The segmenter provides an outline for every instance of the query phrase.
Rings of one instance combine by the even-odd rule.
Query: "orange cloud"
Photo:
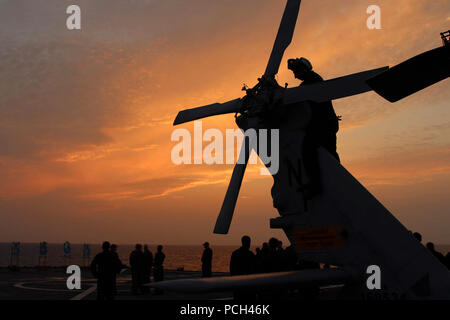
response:
[[[181,109],[234,99],[243,95],[240,89],[244,82],[252,86],[264,70],[283,9],[281,2],[266,0],[239,1],[239,8],[225,1],[134,1],[126,4],[118,1],[79,1],[88,22],[80,33],[71,33],[59,26],[64,24],[60,1],[52,0],[37,4],[17,0],[7,4],[0,4],[0,27],[2,70],[0,77],[0,183],[3,210],[9,214],[0,218],[1,224],[29,219],[27,212],[35,209],[38,228],[59,237],[58,227],[67,226],[61,215],[62,208],[67,208],[67,220],[74,224],[72,236],[83,242],[88,235],[85,227],[99,223],[100,219],[116,221],[98,238],[119,234],[131,242],[136,233],[144,237],[149,230],[125,220],[127,216],[156,225],[154,233],[169,242],[171,238],[158,231],[170,224],[171,228],[182,229],[192,221],[177,212],[183,210],[192,219],[210,217],[211,221],[201,220],[191,232],[178,232],[188,239],[209,236],[212,227],[208,227],[220,207],[233,166],[175,166],[170,160],[172,121]],[[405,220],[413,222],[418,213],[406,206],[412,191],[419,192],[422,185],[441,186],[449,182],[449,159],[448,110],[449,93],[448,80],[393,105],[370,93],[333,102],[337,113],[343,116],[339,140],[339,150],[344,164],[356,177],[398,208],[414,213]],[[278,77],[279,84],[298,84],[285,66],[288,57],[306,56],[313,62],[314,68],[327,79],[385,65],[393,65],[421,52],[440,45],[439,32],[448,29],[448,0],[427,1],[421,0],[378,1],[382,11],[382,30],[368,30],[365,25],[367,3],[355,0],[339,1],[303,1],[293,42],[286,52]],[[253,226],[254,221],[247,217],[274,214],[269,193],[272,178],[259,176],[259,166],[249,166],[237,210],[247,212],[236,232],[222,242],[237,242],[240,236],[237,232]],[[204,128],[235,128],[233,114],[203,120]],[[40,233],[30,222],[23,231],[13,230],[2,235],[4,241],[25,235],[38,242]],[[20,8],[26,6],[36,14],[39,24],[19,18]],[[441,212],[449,206],[447,196],[439,194],[435,212]],[[261,224],[260,240],[272,232]],[[440,226],[429,226],[430,233],[440,234]],[[438,242],[450,242],[449,235],[434,239]],[[122,226],[137,228],[134,233],[122,231]],[[436,214],[442,227],[449,220]],[[51,227],[39,222],[38,217],[52,222]],[[163,216],[145,215],[149,212],[165,212]],[[191,123],[181,126],[191,130]]]

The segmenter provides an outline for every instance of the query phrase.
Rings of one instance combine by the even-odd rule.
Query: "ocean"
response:
[[[177,245],[164,245],[163,251],[166,256],[164,265],[166,269],[175,270],[183,267],[185,271],[201,271],[201,257],[203,250],[203,246]],[[83,260],[83,244],[71,244],[71,253],[69,261],[65,261],[63,247],[63,243],[48,243],[47,266],[63,266],[67,264],[76,264],[82,266],[91,262]],[[229,262],[232,252],[238,247],[234,246],[211,246],[213,253],[213,272],[229,272]],[[19,265],[30,267],[37,266],[39,259],[39,243],[20,243]],[[11,243],[0,243],[0,267],[7,267],[10,263]],[[129,265],[128,261],[129,255],[135,246],[127,244],[122,245],[118,244],[118,250],[119,256],[123,263]],[[101,251],[101,244],[91,244],[91,259]],[[450,245],[436,245],[436,249],[445,255],[450,249]],[[149,245],[150,250],[154,253],[156,252],[156,245]]]
[[[173,269],[184,268],[185,271],[201,271],[201,256],[203,252],[203,248],[201,245],[197,246],[181,245],[163,245],[163,252],[167,255],[164,263],[165,269]],[[233,246],[211,246],[213,253],[213,272],[229,272],[229,261],[231,254],[237,247]],[[39,243],[20,243],[19,265],[28,267],[37,266],[39,259]],[[47,260],[47,266],[62,266],[66,265],[62,243],[48,243]],[[69,263],[82,266],[88,263],[83,257],[83,244],[71,244],[71,253]],[[0,243],[0,267],[4,267],[10,265],[11,243]],[[134,248],[134,245],[126,244],[122,245],[118,244],[118,253],[122,263],[129,265],[129,255]],[[90,256],[92,260],[97,253],[101,252],[101,244],[91,244]],[[151,250],[154,255],[156,251],[156,245],[149,245],[150,252]]]

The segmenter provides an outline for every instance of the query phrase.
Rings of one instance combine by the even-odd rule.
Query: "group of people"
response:
[[[129,261],[132,277],[132,294],[139,294],[150,293],[150,288],[146,284],[150,283],[151,276],[153,271],[154,281],[164,281],[164,270],[163,266],[165,255],[162,251],[163,247],[159,245],[154,257],[147,245],[136,244],[135,250],[130,253]],[[116,284],[116,277],[122,270],[128,267],[122,263],[117,252],[118,247],[114,244],[111,245],[107,240],[102,245],[102,252],[96,255],[92,261],[90,266],[92,274],[97,280],[97,300],[113,300],[117,293]],[[163,292],[156,289],[155,293],[159,294]]]
[[[319,264],[311,262],[303,261],[298,260],[297,255],[293,246],[283,247],[282,241],[272,237],[268,242],[264,242],[261,248],[256,248],[255,250],[256,254],[250,250],[251,240],[249,236],[243,236],[241,240],[242,246],[232,253],[230,261],[230,275],[242,275],[258,273],[279,272],[293,270],[319,268]]]
[[[299,262],[293,245],[283,249],[282,241],[272,237],[268,242],[264,242],[261,248],[256,248],[256,254],[250,250],[251,244],[251,239],[248,235],[241,238],[242,246],[232,253],[230,261],[230,275],[245,275],[257,273],[275,272],[302,269],[318,268],[319,264],[304,261]],[[204,249],[201,259],[202,265],[202,277],[211,277],[212,273],[212,260],[213,252],[208,242],[203,243]]]
[[[230,261],[230,275],[246,275],[260,273],[277,272],[295,270],[316,269],[320,269],[320,264],[315,262],[301,260],[297,257],[294,246],[283,248],[282,242],[275,238],[271,238],[268,242],[264,242],[261,248],[255,248],[256,255],[251,249],[251,240],[249,236],[243,236],[241,240],[242,246],[232,253]],[[282,295],[284,291],[270,292],[259,291],[259,292],[241,290],[234,293],[235,299],[254,299],[255,295],[272,299]],[[450,252],[445,255],[436,250],[433,242],[429,242],[424,246],[444,265],[450,270]],[[303,291],[304,297],[310,299],[318,295],[318,288],[312,287]],[[416,232],[412,235],[420,242],[422,242],[422,236]],[[328,268],[331,266],[324,264],[322,268]]]
[[[121,271],[125,267],[122,263],[117,253],[117,245],[112,245],[106,240],[102,245],[102,252],[96,255],[92,262],[90,267],[92,273],[97,280],[97,300],[113,300],[115,295],[117,294],[116,283],[116,277]]]
[[[247,275],[259,273],[279,272],[283,271],[321,268],[318,263],[303,261],[299,260],[293,246],[283,248],[282,241],[272,237],[268,242],[264,242],[261,248],[255,248],[256,255],[251,249],[251,239],[248,235],[241,238],[242,246],[232,253],[230,261],[230,275],[234,276],[241,275]],[[259,290],[245,289],[239,289],[234,292],[234,298],[240,300],[252,300],[258,297],[262,299],[278,299],[288,293],[288,290],[280,289],[267,290],[260,288]],[[318,292],[318,288],[312,287],[303,289],[304,296],[310,298],[316,296]]]
[[[320,269],[319,263],[298,259],[295,249],[292,245],[283,249],[282,241],[272,237],[268,242],[264,242],[261,248],[256,248],[254,253],[250,250],[251,240],[249,236],[243,236],[241,240],[242,246],[232,253],[230,261],[230,275],[242,275],[258,273],[278,272],[285,271],[311,269]],[[424,246],[444,265],[450,269],[450,252],[444,255],[435,249],[434,243],[429,242]],[[423,237],[415,231],[414,236],[420,243]],[[328,268],[328,265],[324,265],[323,268]]]
[[[251,237],[244,235],[241,240],[242,245],[232,253],[230,261],[230,275],[246,275],[260,273],[276,272],[307,269],[319,269],[320,265],[314,262],[299,260],[293,246],[283,247],[283,242],[275,238],[270,238],[268,242],[264,242],[261,247],[256,248],[254,253],[251,249]],[[154,281],[164,281],[164,265],[165,256],[162,245],[157,245],[157,251],[154,256],[147,245],[136,244],[135,248],[129,256],[129,261],[132,278],[132,294],[147,294],[151,291],[147,284],[151,282],[152,273]],[[91,264],[91,272],[97,279],[97,296],[99,300],[112,300],[117,293],[116,286],[116,275],[128,267],[121,262],[117,252],[117,245],[105,241],[102,246],[102,252],[96,255]],[[202,266],[202,277],[212,277],[212,262],[213,252],[208,242],[203,243],[204,250],[201,258]],[[428,242],[425,247],[443,264],[450,269],[450,252],[445,256],[436,250],[433,242]],[[422,235],[416,231],[413,235],[419,242],[422,242]],[[155,290],[155,293],[160,294],[162,290]]]
[[[165,255],[162,251],[163,248],[162,244],[157,246],[157,251],[154,257],[147,245],[136,244],[135,250],[131,252],[129,259],[132,277],[132,294],[144,294],[150,292],[150,288],[145,285],[151,282],[151,276],[153,270],[153,277],[155,282],[164,280],[164,271],[163,264],[165,259]],[[161,290],[156,290],[155,293],[161,293]]]
[[[435,249],[435,246],[433,242],[427,242],[425,246],[430,252],[435,257],[450,270],[450,252],[448,252],[445,256],[440,252]],[[414,232],[413,235],[421,244],[422,242],[422,236],[419,232]]]

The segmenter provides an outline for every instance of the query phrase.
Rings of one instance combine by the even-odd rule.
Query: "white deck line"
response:
[[[89,295],[96,290],[97,286],[98,285],[92,285],[92,286],[83,292],[71,298],[70,300],[81,300]]]

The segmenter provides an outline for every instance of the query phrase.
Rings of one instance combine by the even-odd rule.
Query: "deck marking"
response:
[[[20,282],[13,285],[14,287],[24,289],[39,291],[44,291],[63,292],[67,292],[70,290],[66,289],[62,289],[44,288],[40,288],[24,286],[24,284],[37,283],[43,283],[47,281],[34,281],[32,282]]]
[[[95,284],[83,292],[71,298],[70,300],[81,300],[92,293],[93,292],[97,289],[97,285]],[[120,274],[124,273],[127,269],[127,268],[123,269],[118,273]]]
[[[83,292],[71,298],[70,300],[82,300],[84,298],[89,295],[96,290],[97,286],[98,285],[92,285],[92,286]]]

